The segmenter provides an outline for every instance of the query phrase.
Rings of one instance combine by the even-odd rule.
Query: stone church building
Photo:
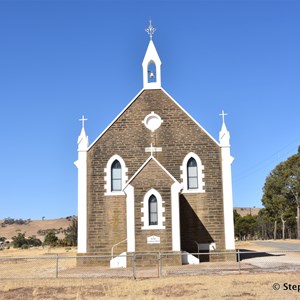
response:
[[[175,252],[222,251],[235,249],[234,238],[231,170],[232,157],[230,153],[230,136],[225,124],[223,112],[223,122],[218,142],[161,87],[161,61],[152,40],[154,29],[151,24],[146,30],[151,36],[142,65],[143,73],[143,88],[103,132],[89,145],[84,126],[84,118],[81,132],[78,141],[78,159],[75,163],[78,169],[78,253],[90,255],[108,255],[114,249],[114,255],[150,252]]]

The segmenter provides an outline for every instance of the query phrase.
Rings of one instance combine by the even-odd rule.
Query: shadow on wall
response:
[[[197,253],[198,249],[197,245],[195,241],[199,243],[208,244],[215,242],[193,209],[184,195],[180,195],[180,221],[181,243],[181,249],[190,253]],[[209,261],[209,255],[205,256],[201,256],[201,261]],[[201,250],[201,253],[209,252],[209,250]]]

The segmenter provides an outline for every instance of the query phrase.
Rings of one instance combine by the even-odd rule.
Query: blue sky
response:
[[[231,135],[232,154],[235,158],[233,165],[233,181],[234,207],[261,207],[262,188],[265,178],[278,163],[296,152],[300,141],[299,119],[300,105],[300,1],[95,1],[28,1],[0,0],[0,76],[1,132],[0,162],[1,168],[0,219],[5,217],[41,219],[44,215],[47,219],[77,214],[77,170],[73,163],[77,158],[77,139],[82,126],[78,120],[83,113],[87,118],[86,129],[91,143],[142,88],[142,61],[148,44],[149,38],[145,31],[150,17],[157,29],[153,39],[162,62],[162,84],[165,90],[213,136],[217,139],[222,120],[219,114],[224,109],[227,114],[226,123]]]

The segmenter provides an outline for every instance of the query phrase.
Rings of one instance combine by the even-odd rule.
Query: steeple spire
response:
[[[152,39],[153,35],[156,30],[156,28],[152,26],[152,22],[150,19],[149,23],[149,25],[145,30],[149,35],[150,36],[150,40],[148,46],[142,65],[143,69],[143,81],[144,89],[160,89],[161,87],[161,62],[155,47]]]

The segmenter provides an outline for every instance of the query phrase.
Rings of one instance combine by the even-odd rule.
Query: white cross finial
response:
[[[225,114],[223,109],[221,114],[218,115],[222,116],[222,120],[224,124],[225,122],[225,116],[229,114],[226,113]]]
[[[151,41],[152,39],[152,37],[154,33],[156,30],[156,28],[152,26],[152,22],[150,18],[149,23],[150,23],[149,26],[144,30],[149,34]]]
[[[150,147],[151,155],[152,157],[153,155],[153,149],[154,151],[153,147],[152,142]]]
[[[82,118],[78,120],[81,121],[82,121],[82,128],[84,128],[84,122],[88,120],[89,119],[84,118],[84,115],[82,115]]]

